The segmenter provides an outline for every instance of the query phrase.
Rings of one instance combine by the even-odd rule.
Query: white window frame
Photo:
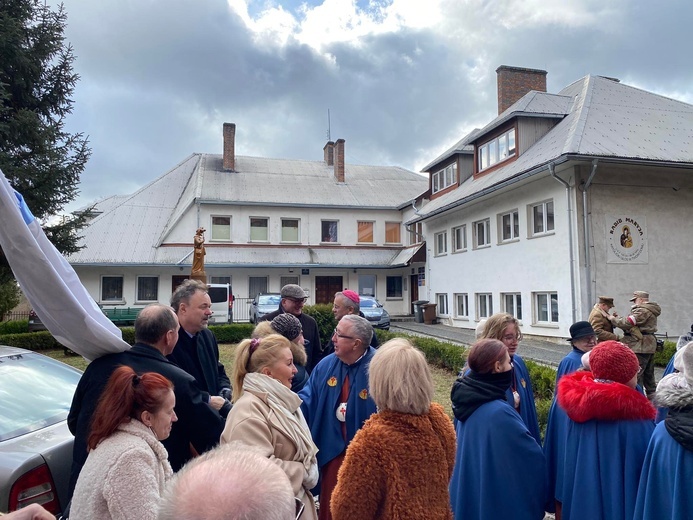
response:
[[[386,221],[385,224],[385,230],[384,243],[387,244],[398,244],[398,245],[402,243],[401,239],[402,235],[401,226],[401,222],[391,221]],[[392,225],[397,226],[398,236],[398,240],[393,242],[389,242],[387,239],[388,225]]]
[[[553,199],[546,200],[528,205],[528,226],[529,236],[533,237],[550,235],[555,233],[555,207]],[[535,232],[535,209],[540,207],[542,208],[542,215],[541,230]],[[549,205],[551,209],[552,220],[549,219]]]
[[[520,321],[522,320],[522,302],[521,293],[501,293],[501,304],[504,312],[510,314]]]
[[[340,221],[337,219],[322,219],[320,226],[320,235],[321,233],[320,239],[321,243],[332,244],[340,244],[339,236],[340,238]],[[332,240],[328,241],[324,241],[323,228],[323,223],[336,223],[336,238],[333,242]]]
[[[468,319],[469,317],[469,306],[468,293],[457,293],[453,295],[455,303],[455,317],[459,318]]]
[[[493,302],[492,293],[476,293],[475,296],[476,318],[478,320],[485,319],[493,315]],[[485,312],[486,313],[482,314],[482,302],[484,302]]]
[[[135,296],[135,301],[138,303],[145,303],[158,302],[158,298],[160,286],[159,276],[155,275],[139,275],[136,277]],[[140,299],[140,280],[145,278],[150,278],[156,280],[156,294],[154,298],[150,299]]]
[[[519,220],[519,209],[515,209],[510,211],[499,214],[497,219],[498,235],[498,240],[499,244],[506,243],[515,242],[519,240],[520,229]],[[506,217],[510,225],[510,234],[505,237],[505,223]]]
[[[386,276],[386,300],[402,300],[404,291],[405,290],[404,285],[406,278],[402,276]],[[399,294],[395,294],[398,292],[396,290],[391,293],[390,288],[390,279],[395,280],[399,280]]]
[[[270,236],[269,237],[270,222],[270,218],[261,216],[251,216],[248,221],[249,225],[249,242],[264,243],[269,242]],[[266,237],[263,239],[253,239],[253,220],[264,220],[265,222]]]
[[[281,243],[301,243],[301,219],[297,218],[283,217],[285,218],[281,218],[281,227],[280,231],[281,235]],[[297,224],[297,240],[287,240],[284,234],[284,223],[289,221],[295,221]],[[286,228],[289,229],[294,229],[292,228]]]
[[[491,246],[490,235],[490,219],[487,218],[473,222],[473,245],[474,249],[479,249],[486,248]],[[480,243],[479,238],[479,233],[480,225],[483,230],[484,243]]]
[[[437,306],[436,311],[437,311],[437,315],[441,316],[445,316],[449,315],[448,302],[448,293],[436,293],[436,302]]]
[[[377,281],[377,276],[372,274],[359,274],[358,279],[359,295],[376,297]]]
[[[231,227],[232,217],[229,215],[210,215],[210,227],[211,231],[210,236],[210,241],[219,242],[231,242]],[[228,234],[223,237],[215,236],[215,228],[221,227],[221,225],[214,225],[214,219],[228,219]]]
[[[502,134],[486,142],[478,147],[478,152],[477,171],[481,172],[516,156],[517,152],[517,145],[515,129],[511,128]]]
[[[467,243],[466,224],[465,224],[452,228],[452,252],[457,253],[467,251]],[[461,235],[461,245],[459,238]]]
[[[357,244],[367,244],[371,245],[376,243],[375,238],[375,221],[367,220],[357,220]],[[370,224],[371,228],[371,233],[372,241],[361,241],[359,235],[359,224]]]
[[[422,222],[417,222],[409,227],[408,233],[409,235],[409,245],[413,245],[418,244],[423,242],[423,227]]]
[[[121,304],[125,303],[124,292],[124,275],[120,275],[116,274],[112,275],[110,274],[108,275],[101,275],[100,280],[100,287],[99,294],[101,303],[114,304],[121,303]],[[121,292],[120,297],[108,298],[104,298],[104,278],[121,278]]]
[[[557,291],[538,291],[532,293],[533,311],[533,323],[539,325],[558,326],[560,318],[558,304],[558,295]],[[546,319],[541,315],[543,305],[546,306]]]
[[[447,255],[448,250],[447,241],[447,230],[437,233],[435,233],[434,238],[434,248],[435,246],[434,256],[442,256]]]
[[[431,184],[432,188],[432,193],[434,194],[447,188],[453,185],[457,182],[457,163],[455,162],[432,174],[432,180]]]

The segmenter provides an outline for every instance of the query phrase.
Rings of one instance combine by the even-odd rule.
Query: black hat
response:
[[[573,341],[585,337],[597,335],[589,322],[585,321],[580,321],[573,324],[569,329],[571,337],[567,341]]]

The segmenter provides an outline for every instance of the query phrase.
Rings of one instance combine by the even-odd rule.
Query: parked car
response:
[[[14,347],[0,346],[0,511],[13,511],[36,501],[56,515],[61,513],[66,505],[72,457],[73,437],[68,429],[66,421],[75,389],[81,376],[81,372],[61,362],[31,351]]]
[[[29,312],[28,328],[29,332],[33,332],[38,331],[47,330],[46,326],[44,325],[39,317],[32,308]]]
[[[281,297],[280,293],[266,293],[262,294],[258,294],[255,299],[252,300],[250,304],[249,318],[251,323],[257,323],[263,316],[272,312],[278,309],[281,301]]]
[[[374,328],[378,328],[386,330],[389,330],[390,326],[390,315],[378,301],[374,297],[366,296],[360,296],[360,309],[366,318],[370,321]]]

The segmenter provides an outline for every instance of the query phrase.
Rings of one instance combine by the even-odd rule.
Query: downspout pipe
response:
[[[572,203],[569,183],[556,175],[555,170],[555,163],[551,162],[548,166],[551,177],[561,183],[565,188],[567,206],[569,251],[570,279],[571,296],[572,318],[572,323],[577,323],[577,318],[576,290],[575,288],[575,259],[573,243],[573,232]]]
[[[584,245],[585,266],[586,288],[586,293],[587,301],[590,305],[593,303],[590,249],[591,237],[588,212],[588,208],[587,193],[597,172],[598,159],[594,159],[592,162],[592,168],[589,176],[587,180],[581,188],[582,192],[583,212],[583,223]]]

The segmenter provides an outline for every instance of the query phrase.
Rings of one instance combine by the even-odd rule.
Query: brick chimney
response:
[[[547,72],[543,70],[514,67],[503,65],[496,69],[497,75],[498,109],[499,115],[531,90],[546,92],[546,78]]]
[[[334,176],[337,182],[345,183],[345,151],[344,153],[345,145],[345,139],[338,139],[334,144]]]
[[[334,142],[328,141],[324,147],[324,159],[325,163],[329,166],[333,166],[334,162]]]
[[[236,125],[233,123],[223,123],[223,169],[225,170],[234,171],[235,167],[235,135]]]

